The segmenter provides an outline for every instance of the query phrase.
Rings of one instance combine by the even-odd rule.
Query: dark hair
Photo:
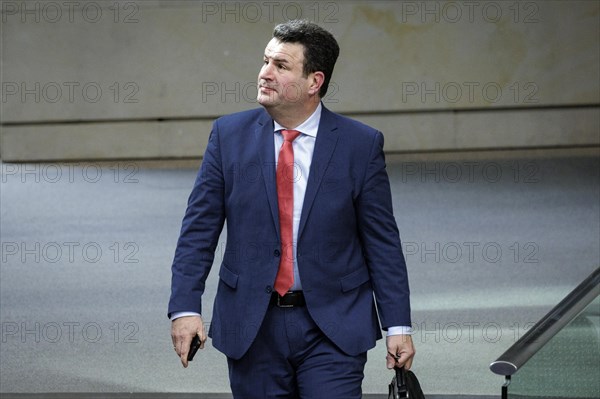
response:
[[[337,42],[331,33],[317,25],[311,22],[304,20],[292,20],[275,26],[273,33],[273,37],[284,43],[298,43],[304,45],[304,60],[303,71],[305,75],[318,71],[324,72],[324,82],[319,91],[319,95],[322,99],[326,94],[333,71],[335,63],[339,54],[339,47]]]

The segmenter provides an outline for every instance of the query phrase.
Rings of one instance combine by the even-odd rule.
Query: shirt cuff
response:
[[[170,320],[173,321],[178,318],[184,317],[187,316],[201,316],[200,314],[196,312],[182,311],[180,312],[173,312],[171,315]]]
[[[387,332],[387,336],[400,335],[412,335],[413,331],[412,327],[408,326],[393,326],[388,328]]]

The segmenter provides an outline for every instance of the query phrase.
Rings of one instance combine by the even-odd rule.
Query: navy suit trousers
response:
[[[306,307],[282,308],[271,305],[261,326],[256,338],[245,355],[239,360],[228,358],[231,388],[235,399],[296,398],[359,399],[362,395],[361,386],[364,375],[364,368],[367,358],[366,352],[355,356],[345,354],[321,331],[312,319]]]

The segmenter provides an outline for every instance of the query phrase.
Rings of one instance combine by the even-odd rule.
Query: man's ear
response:
[[[321,87],[324,83],[325,78],[324,73],[320,71],[316,71],[309,75],[312,80],[308,91],[310,95],[314,95],[319,93]]]

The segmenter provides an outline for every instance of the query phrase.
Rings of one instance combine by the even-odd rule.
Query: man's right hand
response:
[[[187,368],[188,364],[187,356],[189,351],[192,339],[196,334],[199,335],[201,343],[200,349],[203,349],[207,337],[204,328],[203,322],[201,316],[183,316],[172,321],[171,331],[171,335],[174,348],[181,361],[184,368]]]

